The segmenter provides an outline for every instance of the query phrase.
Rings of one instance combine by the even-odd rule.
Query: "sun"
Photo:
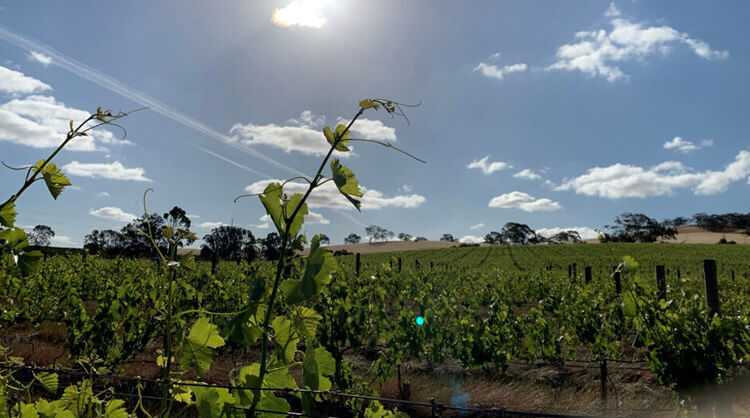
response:
[[[273,13],[271,18],[272,22],[279,26],[285,27],[300,26],[315,28],[321,28],[326,24],[327,18],[322,15],[322,10],[331,0],[296,0],[282,8],[276,8]]]

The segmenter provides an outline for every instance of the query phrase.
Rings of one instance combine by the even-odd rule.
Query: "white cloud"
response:
[[[481,223],[473,225],[468,229],[472,230],[476,230],[481,228],[485,226],[485,224]]]
[[[529,169],[523,169],[512,176],[515,178],[531,180],[536,180],[541,178],[541,175]]]
[[[0,91],[13,94],[26,94],[39,92],[51,89],[51,86],[39,80],[25,75],[21,72],[0,66]]]
[[[474,160],[466,166],[469,169],[479,169],[484,173],[482,174],[488,175],[501,170],[513,168],[513,166],[508,164],[504,162],[489,162],[489,154],[483,158],[479,160]]]
[[[271,227],[271,219],[270,215],[267,214],[260,217],[259,220],[262,223],[256,224],[251,224],[250,226],[255,228],[262,229],[267,229]]]
[[[615,17],[620,15],[621,13],[619,9],[616,6],[614,2],[611,2],[609,6],[604,15],[606,17]]]
[[[682,33],[668,26],[649,26],[639,23],[634,23],[622,18],[616,18],[611,21],[612,29],[609,33],[605,30],[582,31],[575,34],[576,42],[559,47],[556,54],[557,61],[546,69],[551,70],[579,71],[590,76],[604,77],[610,82],[629,77],[616,64],[632,60],[643,60],[648,56],[657,54],[666,55],[676,45],[685,44],[697,55],[705,59],[727,59],[730,53],[711,49],[707,43],[701,40],[690,38],[687,33]]]
[[[484,76],[489,78],[493,78],[497,80],[503,80],[505,75],[510,73],[519,72],[523,72],[527,70],[527,65],[524,63],[519,63],[511,65],[507,65],[502,67],[496,65],[483,62],[480,62],[473,70],[474,72],[479,71]]]
[[[322,10],[330,0],[294,0],[285,7],[281,8],[276,8],[273,13],[271,19],[274,24],[283,27],[300,26],[314,28],[321,28],[326,24],[327,18],[322,15]]]
[[[105,198],[110,197],[110,193],[106,192],[101,192],[97,193],[97,196],[100,197]]]
[[[406,184],[404,184],[398,189],[400,193],[401,192],[408,193],[413,191],[413,186]]]
[[[214,229],[223,226],[228,226],[229,224],[222,222],[212,222],[208,221],[210,222],[203,222],[197,225],[200,228]]]
[[[321,214],[312,211],[308,211],[310,212],[304,218],[305,223],[310,224],[319,224],[326,225],[330,224],[330,220],[326,218]]]
[[[494,208],[516,208],[527,212],[544,211],[552,211],[562,209],[560,203],[546,198],[537,199],[530,195],[529,194],[517,191],[513,191],[513,192],[497,196],[491,199],[488,206]]]
[[[55,235],[55,236],[51,238],[51,244],[54,246],[69,246],[74,244],[73,240],[68,236],[62,235]]]
[[[574,226],[576,227],[569,227],[565,228],[561,227],[541,228],[535,231],[537,234],[548,238],[553,236],[561,232],[566,231],[575,231],[579,234],[582,239],[593,239],[598,237],[598,234],[595,229],[588,227]]]
[[[151,182],[152,180],[144,176],[145,170],[139,167],[129,168],[124,167],[118,160],[111,163],[81,163],[77,161],[73,161],[61,167],[65,173],[73,176],[77,176],[95,178],[101,178],[117,180],[131,180],[136,181]]]
[[[350,137],[355,138],[359,138],[381,140],[396,141],[397,139],[395,128],[389,127],[379,120],[373,120],[364,118],[360,118],[352,124],[350,129],[351,133]],[[349,121],[342,118],[338,118],[337,123],[346,125]]]
[[[744,179],[750,176],[750,151],[743,150],[736,155],[735,160],[719,171],[712,171],[694,172],[677,161],[668,161],[646,169],[642,167],[618,163],[605,167],[595,167],[588,170],[586,174],[570,179],[566,179],[556,190],[573,190],[577,193],[592,196],[597,196],[613,199],[632,197],[643,198],[651,196],[671,195],[676,189],[685,188],[692,189],[696,195],[709,195],[725,191],[730,183]]]
[[[37,62],[41,64],[46,67],[52,63],[52,59],[51,57],[39,52],[32,51],[27,54],[29,55],[28,56],[29,60]]]
[[[92,209],[88,212],[94,216],[107,219],[124,222],[130,222],[138,216],[130,213],[124,212],[121,208],[117,207],[103,207],[98,209]]]
[[[375,210],[387,207],[408,208],[414,208],[420,206],[426,199],[422,196],[417,194],[399,195],[388,197],[384,196],[382,192],[372,189],[368,189],[362,186],[363,196],[361,199],[363,210]],[[345,198],[342,196],[333,182],[328,182],[313,191],[308,198],[307,203],[309,207],[320,207],[340,209],[354,209],[353,205]],[[266,186],[273,182],[282,182],[279,180],[272,179],[268,180],[262,180],[247,186],[245,190],[250,193],[262,193]],[[296,193],[304,193],[307,189],[307,183],[291,182],[284,185],[284,192],[290,195]]]
[[[80,122],[90,116],[89,112],[65,106],[62,102],[56,102],[55,97],[32,95],[21,99],[15,99],[0,105],[0,141],[7,141],[35,148],[55,148],[64,140],[69,129],[69,120]],[[129,144],[130,142],[117,139],[112,132],[102,129],[89,131],[88,136],[78,137],[73,140],[66,146],[66,150],[83,151],[106,151],[102,144]]]
[[[193,219],[199,219],[202,217],[196,214],[186,214],[187,217],[192,220]]]
[[[680,152],[684,153],[688,153],[702,148],[711,146],[715,143],[710,139],[702,140],[699,145],[691,141],[685,140],[678,136],[676,136],[670,141],[665,142],[662,147],[665,149],[675,149]]]
[[[235,124],[229,132],[234,135],[234,139],[246,145],[254,145],[261,144],[276,147],[288,153],[294,151],[309,155],[322,156],[326,154],[330,147],[322,132],[322,126],[325,121],[323,117],[313,115],[311,111],[306,110],[297,118],[288,120],[288,125],[281,125],[273,124],[259,125],[251,123],[247,124]],[[374,139],[394,141],[397,139],[395,129],[384,125],[380,120],[359,119],[351,127],[352,137],[359,137],[367,139]],[[351,153],[337,151],[333,153],[340,157],[348,157]],[[351,144],[349,148],[353,150]]]
[[[480,243],[484,242],[484,238],[471,235],[466,235],[457,240],[461,243]]]

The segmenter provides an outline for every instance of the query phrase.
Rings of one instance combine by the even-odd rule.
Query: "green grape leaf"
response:
[[[289,403],[284,399],[276,397],[273,393],[270,393],[259,402],[256,407],[259,410],[257,416],[265,418],[275,418],[284,415],[291,410]]]
[[[34,373],[34,378],[40,383],[45,390],[51,394],[56,394],[58,389],[59,382],[58,381],[58,375],[54,373],[44,372]]]
[[[288,374],[289,370],[286,366],[268,373],[264,376],[264,380],[263,387],[282,389],[294,389],[298,388],[297,384],[293,377]]]
[[[71,185],[70,181],[54,163],[48,162],[39,172],[39,168],[43,165],[45,160],[41,160],[35,164],[35,173],[40,172],[41,173],[50,193],[55,200],[59,196],[63,189],[63,188]]]
[[[376,102],[370,99],[362,99],[364,100],[359,101],[358,106],[362,108],[363,109],[375,108],[376,110],[379,109],[380,105]]]
[[[253,284],[251,290],[250,301],[259,301],[264,295],[266,291],[266,282],[265,278],[261,277],[254,278]]]
[[[361,211],[361,201],[352,197],[353,196],[362,197],[362,193],[360,189],[359,184],[353,172],[345,166],[341,164],[337,158],[331,161],[330,166],[332,173],[332,178],[338,189],[357,209]]]
[[[5,227],[12,228],[14,224],[16,218],[17,212],[15,209],[15,205],[14,201],[10,201],[2,205],[4,206],[0,207],[0,225]]]
[[[293,315],[293,324],[298,333],[307,338],[314,338],[315,336],[318,325],[322,319],[322,316],[312,309],[302,306],[297,306]]]
[[[127,411],[124,407],[125,401],[118,399],[114,399],[107,402],[103,418],[128,418],[129,416]]]
[[[282,214],[281,198],[282,192],[282,188],[281,184],[275,182],[268,185],[259,197],[266,210],[280,234],[284,234],[284,222]]]
[[[342,125],[338,125],[334,133],[329,126],[324,126],[324,135],[329,144],[332,145],[336,144],[335,149],[339,151],[346,152],[350,150],[346,145],[349,141],[349,132],[344,133],[346,126]],[[336,143],[337,138],[341,138],[337,141]]]
[[[265,312],[265,305],[251,304],[230,318],[225,324],[223,328],[223,334],[227,336],[229,340],[238,344],[248,347],[257,341],[262,336],[261,319]]]
[[[193,386],[191,389],[195,396],[195,402],[199,417],[204,418],[218,418],[222,416],[224,412],[224,408],[226,404],[234,404],[235,399],[230,393],[228,389],[224,388],[209,387]]]
[[[298,280],[294,279],[288,279],[281,283],[280,288],[285,295],[288,303],[294,304],[312,297],[318,294],[324,285],[330,282],[331,274],[336,270],[337,266],[336,262],[332,254],[328,251],[320,247],[320,236],[317,235],[312,239],[310,252],[307,261],[302,279]]]
[[[332,376],[335,372],[335,362],[332,355],[322,347],[315,349],[312,348],[312,344],[308,344],[303,363],[303,371],[302,382],[304,388],[314,390],[328,390],[332,387],[330,379],[326,376]],[[303,410],[309,415],[313,410],[315,402],[315,397],[308,393],[302,393]]]
[[[277,356],[285,365],[293,362],[299,340],[294,334],[291,321],[283,316],[277,316],[271,323],[274,333],[273,338],[273,342]]]
[[[40,251],[36,250],[34,251],[21,253],[18,257],[18,265],[23,275],[27,275],[36,273],[40,270],[42,261],[43,255]]]
[[[182,257],[180,261],[180,266],[185,269],[189,271],[193,271],[197,268],[197,264],[195,258],[194,252],[190,250],[190,252]]]
[[[198,319],[191,328],[184,342],[181,361],[182,365],[186,367],[194,367],[199,376],[209,370],[215,349],[224,345],[224,340],[219,334],[218,329],[215,325],[211,324],[207,318],[203,317]]]
[[[303,195],[298,193],[291,196],[284,206],[285,218],[292,215],[299,205],[299,209],[294,218],[289,225],[289,235],[294,238],[299,232],[304,222],[304,218],[308,213],[308,209],[307,204],[302,202]]]
[[[20,410],[19,418],[39,418],[39,414],[37,410],[34,405],[35,404],[31,404],[21,403]]]
[[[29,246],[27,239],[27,235],[25,231],[19,228],[9,228],[11,229],[0,230],[0,240],[4,240],[6,244],[12,251],[17,252]]]

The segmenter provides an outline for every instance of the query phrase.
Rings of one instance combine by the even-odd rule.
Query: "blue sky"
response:
[[[105,131],[64,151],[57,160],[76,186],[53,201],[40,184],[20,199],[18,222],[23,225],[49,224],[58,233],[58,245],[79,245],[91,229],[121,228],[131,214],[142,214],[141,195],[150,186],[149,210],[162,212],[177,204],[187,210],[199,235],[208,233],[212,225],[232,222],[264,237],[270,231],[257,198],[231,202],[236,195],[261,188],[267,181],[315,171],[323,145],[322,127],[351,116],[362,97],[385,97],[423,105],[408,112],[410,123],[371,111],[355,128],[359,135],[393,142],[429,162],[424,165],[382,148],[358,143],[344,160],[367,190],[362,214],[346,206],[336,194],[323,189],[313,200],[307,233],[327,233],[334,243],[370,224],[437,240],[444,232],[471,240],[514,220],[538,228],[602,227],[623,211],[642,212],[659,219],[702,212],[748,211],[750,166],[747,111],[749,48],[744,35],[750,4],[743,2],[660,2],[622,1],[426,2],[329,0],[205,2],[119,2],[93,6],[88,2],[3,2],[0,15],[0,159],[16,166],[37,161],[63,136],[67,122],[101,106],[120,111],[147,105],[153,106],[122,121],[128,132],[125,143],[117,130]],[[11,194],[23,178],[7,170],[2,181],[4,193]]]

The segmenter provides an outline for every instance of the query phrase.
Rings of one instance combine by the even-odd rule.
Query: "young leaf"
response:
[[[360,101],[359,101],[358,105],[363,109],[375,108],[376,110],[379,109],[379,104],[369,99],[364,99]]]
[[[304,221],[304,216],[308,214],[307,204],[302,202],[303,195],[298,193],[291,196],[284,206],[285,217],[291,216],[300,204],[301,203],[301,206],[297,212],[294,218],[289,225],[289,235],[294,238],[300,230]]]
[[[273,341],[277,355],[285,364],[291,363],[294,359],[294,355],[297,349],[297,344],[299,340],[293,333],[290,320],[283,316],[279,316],[273,319],[271,324],[274,331]]]
[[[62,191],[64,187],[72,185],[70,181],[54,163],[49,162],[40,171],[51,195],[56,199]],[[35,164],[35,172],[39,172],[39,168],[41,167],[45,160],[41,160]]]
[[[276,397],[273,393],[270,393],[257,404],[257,409],[264,411],[257,414],[258,417],[267,418],[283,416],[292,409],[289,404],[285,399]]]
[[[325,376],[332,376],[335,372],[335,362],[331,354],[322,347],[315,349],[312,348],[312,344],[308,344],[303,363],[303,375],[302,380],[304,388],[315,390],[329,390],[332,386],[330,380]],[[303,393],[302,401],[304,410],[308,414],[312,411],[314,404],[314,397],[307,393]]]
[[[41,266],[41,261],[44,255],[39,251],[34,251],[21,253],[18,257],[18,265],[23,275],[27,275],[36,273],[40,270]]]
[[[295,310],[293,318],[293,323],[297,332],[307,338],[314,338],[316,333],[317,327],[322,318],[322,316],[312,309],[302,306],[298,306]]]
[[[15,209],[15,205],[13,201],[9,201],[3,205],[0,209],[0,225],[5,227],[12,228],[14,224],[17,213]]]
[[[196,372],[201,375],[209,369],[215,349],[224,345],[224,339],[219,335],[218,328],[214,325],[210,323],[208,319],[204,317],[197,320],[191,328],[187,337],[184,343],[181,361],[183,366],[195,368]]]
[[[107,402],[104,415],[101,417],[106,418],[128,418],[129,415],[124,407],[125,401],[118,399],[114,399]]]
[[[45,390],[51,394],[56,394],[58,389],[58,375],[54,373],[44,372],[34,373],[34,378],[40,383]]]
[[[260,338],[262,334],[261,322],[260,318],[265,314],[265,305],[251,304],[238,314],[230,318],[225,324],[223,328],[223,333],[231,341],[242,345],[247,348]]]
[[[284,227],[282,212],[281,199],[282,189],[281,184],[275,182],[268,185],[259,197],[280,234],[284,233],[283,227]]]
[[[349,134],[348,130],[344,135],[345,126],[340,124],[336,128],[334,133],[329,126],[325,126],[323,132],[326,139],[330,145],[336,144],[335,149],[344,152],[349,151],[349,148],[344,145],[348,142]]]
[[[293,304],[310,298],[319,293],[323,286],[329,282],[331,275],[335,270],[337,266],[336,262],[332,254],[328,251],[320,247],[320,236],[317,235],[312,239],[310,252],[302,279],[301,280],[289,279],[281,283],[281,288],[287,298],[287,302]]]
[[[233,404],[235,400],[233,396],[230,394],[228,389],[224,388],[208,387],[194,386],[191,388],[196,397],[195,402],[200,418],[218,418],[223,416],[225,404]]]
[[[334,182],[341,193],[359,210],[361,210],[361,201],[352,197],[353,196],[361,197],[363,195],[360,189],[359,184],[353,172],[345,166],[341,164],[337,158],[331,161],[330,165]]]

